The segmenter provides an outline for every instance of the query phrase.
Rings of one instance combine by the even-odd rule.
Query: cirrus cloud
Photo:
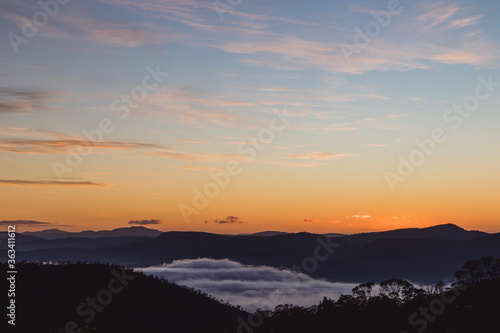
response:
[[[28,227],[35,226],[67,226],[60,224],[56,224],[52,222],[45,222],[29,220],[12,220],[8,221],[0,221],[0,226],[8,226],[15,225],[30,226]]]
[[[348,157],[355,156],[354,154],[348,153],[331,153],[323,151],[313,151],[308,153],[302,154],[296,154],[290,155],[287,157],[292,158],[300,159],[313,160],[331,160],[343,158]]]
[[[0,185],[6,186],[29,187],[41,188],[50,187],[109,187],[113,185],[106,183],[100,183],[88,181],[40,181],[18,180],[0,180]]]

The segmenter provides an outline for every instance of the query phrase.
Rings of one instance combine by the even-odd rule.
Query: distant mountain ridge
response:
[[[453,275],[467,260],[489,256],[500,257],[500,234],[490,234],[478,231],[468,231],[450,223],[421,229],[403,229],[332,237],[308,233],[279,233],[274,235],[266,232],[255,235],[223,235],[200,232],[182,232],[174,231],[161,233],[156,237],[136,237],[80,238],[46,240],[36,237],[22,234],[18,235],[17,251],[19,260],[42,261],[95,261],[115,263],[131,267],[163,264],[176,260],[201,258],[228,259],[249,265],[267,265],[280,268],[302,267],[301,270],[313,276],[337,281],[354,282],[378,281],[394,277],[406,278],[415,282],[428,282],[433,283]],[[309,271],[300,265],[314,257],[320,244],[334,243],[338,245],[325,259],[318,261],[315,269]],[[325,253],[320,247],[321,255]]]
[[[262,231],[264,232],[259,232],[251,234],[249,235],[256,236],[263,236],[265,237],[274,236],[288,234],[287,232],[273,231]]]
[[[45,239],[50,240],[61,238],[77,237],[82,238],[92,238],[115,237],[124,237],[128,236],[143,237],[156,237],[163,233],[158,230],[154,229],[150,229],[142,226],[134,226],[130,227],[126,227],[109,230],[94,231],[90,230],[78,232],[70,232],[64,231],[57,229],[49,229],[41,231],[33,232],[25,232],[21,234],[28,236],[34,236]]]
[[[438,239],[447,240],[472,239],[488,235],[488,233],[475,230],[471,231],[468,231],[456,225],[448,223],[424,228],[415,228],[397,229],[388,231],[354,234],[348,236],[350,241],[357,242],[360,244],[367,244],[367,243],[377,239]]]

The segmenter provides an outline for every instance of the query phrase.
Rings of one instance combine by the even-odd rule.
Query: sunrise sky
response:
[[[347,1],[232,1],[151,0],[47,1],[46,13],[37,2],[14,0],[0,3],[0,220],[29,220],[20,231],[56,228],[73,231],[122,227],[141,224],[161,230],[195,230],[219,233],[241,233],[268,230],[348,233],[453,223],[466,228],[500,233],[500,147],[500,84],[500,3],[496,1]],[[229,184],[202,206],[195,193],[215,184],[212,176],[226,169],[229,161],[236,161],[239,173],[229,177]],[[416,140],[428,142],[437,128],[440,140],[428,154],[417,152]],[[411,156],[420,163],[410,175],[400,175],[401,157],[408,160]],[[262,134],[259,149],[247,144],[248,137]],[[454,103],[474,111],[454,112]]]

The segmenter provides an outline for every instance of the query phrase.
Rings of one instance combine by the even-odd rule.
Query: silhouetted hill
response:
[[[249,235],[256,236],[266,236],[264,237],[273,236],[288,234],[286,232],[272,231],[262,231],[264,232],[260,232],[251,234]]]
[[[417,228],[399,229],[381,232],[363,233],[344,236],[346,241],[347,241],[360,246],[365,245],[372,241],[379,239],[429,239],[452,240],[472,239],[488,235],[487,233],[478,231],[468,231],[453,224],[445,224],[424,228]]]
[[[339,237],[346,236],[345,234],[335,233],[327,233],[322,235],[325,235],[323,236],[332,237]]]
[[[22,235],[27,236],[33,236],[46,239],[53,239],[67,237],[71,237],[74,233],[61,230],[57,229],[47,229],[45,230],[33,232],[25,232],[21,233]]]
[[[46,265],[30,264],[18,264],[16,280],[16,332],[71,332],[65,328],[70,327],[72,321],[80,328],[82,333],[95,332],[224,332],[236,332],[238,315],[246,317],[244,312],[235,307],[223,304],[211,297],[189,288],[177,286],[166,281],[129,270],[124,270],[120,267],[99,264]],[[0,264],[1,270],[7,271],[6,264]]]
[[[61,239],[59,244],[43,244],[43,248],[32,250],[18,246],[18,258],[39,261],[82,260],[110,262],[130,266],[143,266],[160,264],[182,259],[194,259],[204,257],[219,259],[227,258],[244,264],[263,265],[278,267],[297,268],[305,272],[303,263],[320,251],[321,255],[325,254],[324,244],[335,243],[340,247],[330,249],[332,253],[323,261],[317,261],[317,268],[307,271],[310,275],[337,281],[356,282],[368,280],[378,281],[396,276],[418,282],[434,282],[452,275],[463,262],[475,257],[500,256],[500,234],[491,234],[475,231],[468,231],[453,225],[443,225],[434,227],[419,229],[403,229],[384,232],[349,235],[333,238],[307,233],[287,234],[263,237],[254,235],[242,236],[229,236],[198,232],[166,232],[155,238],[113,246],[94,248],[83,243],[76,248],[75,244],[65,244]],[[34,241],[30,244],[38,244]]]
[[[110,230],[94,231],[90,230],[79,232],[70,232],[64,231],[57,229],[50,229],[41,231],[33,232],[25,232],[21,234],[29,236],[35,236],[41,238],[52,240],[54,239],[61,238],[77,237],[81,238],[124,237],[130,237],[134,236],[139,237],[156,237],[162,233],[161,231],[147,228],[142,226],[134,226],[130,227],[127,227]]]

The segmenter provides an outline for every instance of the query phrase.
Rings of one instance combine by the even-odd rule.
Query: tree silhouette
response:
[[[359,285],[352,289],[352,292],[354,296],[362,299],[365,300],[371,297],[372,290],[376,283],[372,282],[368,282]]]
[[[470,260],[466,262],[460,270],[455,273],[454,278],[458,284],[468,284],[477,283],[484,280],[491,280],[500,277],[500,258],[496,260],[496,263],[494,263],[494,258],[490,256],[491,257],[485,257],[478,260]]]

